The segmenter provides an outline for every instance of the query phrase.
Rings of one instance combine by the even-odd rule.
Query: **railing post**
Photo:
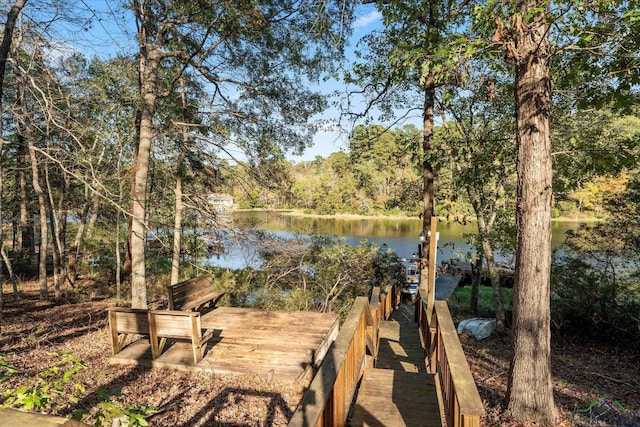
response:
[[[427,270],[428,272],[427,297],[426,301],[427,305],[427,322],[431,322],[431,318],[433,313],[433,308],[435,300],[435,281],[436,271],[435,271],[437,251],[437,244],[438,240],[437,227],[438,217],[431,217],[431,224],[429,246],[429,262]]]

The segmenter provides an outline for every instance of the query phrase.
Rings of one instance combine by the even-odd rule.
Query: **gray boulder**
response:
[[[494,332],[496,328],[496,319],[480,318],[470,318],[460,322],[457,329],[458,334],[462,334],[465,331],[479,340],[486,338]]]

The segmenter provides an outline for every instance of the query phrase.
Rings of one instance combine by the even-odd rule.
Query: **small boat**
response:
[[[415,258],[413,259],[403,259],[402,263],[405,271],[405,282],[400,288],[401,293],[410,296],[412,300],[417,294],[420,282],[420,278],[419,259]]]

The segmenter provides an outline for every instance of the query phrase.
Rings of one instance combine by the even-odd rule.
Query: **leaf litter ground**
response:
[[[0,353],[6,354],[4,361],[18,370],[0,384],[0,403],[11,396],[4,393],[31,386],[40,373],[60,363],[62,353],[69,352],[87,365],[56,390],[50,390],[50,404],[46,412],[68,417],[76,410],[84,411],[86,423],[94,424],[98,416],[114,408],[133,411],[151,405],[158,411],[147,419],[151,426],[285,426],[299,402],[304,389],[299,385],[271,380],[256,376],[222,375],[205,372],[198,373],[109,364],[110,348],[105,308],[116,303],[111,299],[92,298],[84,301],[63,300],[56,302],[40,302],[33,291],[24,295],[21,301],[15,302],[10,294],[5,293],[0,336]],[[577,424],[574,414],[595,401],[616,401],[629,410],[640,411],[640,353],[574,340],[555,341],[553,348],[552,362],[555,399],[561,414],[558,426],[567,427]],[[508,371],[509,345],[505,337],[492,337],[481,341],[463,334],[461,341],[486,410],[482,426],[523,426],[504,415],[500,409],[506,390]],[[62,376],[68,366],[61,366],[58,376]],[[78,392],[76,384],[84,386]]]

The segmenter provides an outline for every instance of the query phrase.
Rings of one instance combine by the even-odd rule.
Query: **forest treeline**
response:
[[[421,198],[422,187],[420,145],[422,141],[422,132],[414,124],[392,129],[381,125],[359,125],[350,134],[347,150],[333,153],[325,158],[318,155],[314,160],[298,162],[282,161],[276,177],[262,177],[258,180],[247,174],[235,173],[225,187],[238,208],[303,209],[306,213],[328,215],[342,213],[361,215],[402,215],[418,217],[422,209]],[[554,148],[556,161],[552,216],[577,219],[605,219],[608,215],[608,201],[621,195],[631,177],[637,174],[635,161],[639,151],[636,146],[640,128],[640,119],[632,115],[623,115],[615,119],[609,114],[600,112],[593,115],[608,116],[608,129],[602,133],[578,134],[571,128],[575,123],[558,124],[565,133],[557,132],[554,138]],[[443,219],[460,221],[475,220],[475,215],[464,185],[455,179],[458,159],[453,154],[445,152],[446,132],[442,126],[436,129],[436,143],[441,149],[437,152],[445,157],[435,175],[436,197],[435,214]],[[505,180],[512,194],[504,194],[504,203],[515,207],[515,168],[512,164],[511,175]],[[588,170],[589,164],[604,163],[606,158],[623,158],[599,169]],[[510,152],[511,162],[515,164],[515,153]],[[576,140],[582,140],[583,148],[577,147]],[[583,166],[576,165],[576,159],[582,159]],[[487,161],[486,168],[491,168],[491,163]],[[266,181],[272,185],[263,186]],[[577,149],[568,148],[573,144]]]

